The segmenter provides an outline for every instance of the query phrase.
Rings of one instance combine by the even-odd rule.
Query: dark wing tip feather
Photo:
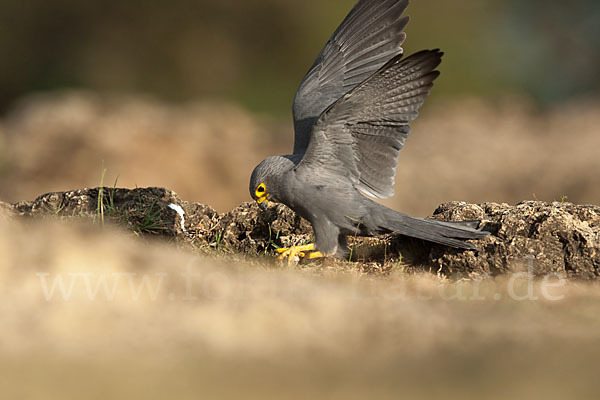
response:
[[[308,145],[312,125],[325,110],[338,99],[350,91],[374,73],[392,57],[403,52],[401,46],[406,37],[403,30],[410,20],[408,16],[402,16],[408,5],[409,0],[359,0],[333,34],[302,81],[294,98],[293,109],[295,128],[295,136],[294,153],[303,153]]]
[[[433,71],[441,64],[444,53],[438,49],[432,50],[422,50],[411,55],[405,58],[403,54],[398,54],[393,57],[378,70],[373,76],[382,71],[388,69],[397,64],[407,64],[411,63],[416,64],[422,63],[429,62],[428,68]]]

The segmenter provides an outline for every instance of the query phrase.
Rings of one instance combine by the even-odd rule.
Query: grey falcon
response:
[[[360,0],[335,31],[300,84],[293,103],[294,128],[295,132],[293,154],[266,158],[253,170],[250,181],[250,195],[265,210],[269,201],[283,203],[311,223],[314,231],[315,243],[278,250],[281,258],[298,256],[309,258],[332,256],[346,258],[349,254],[347,235],[370,236],[391,233],[413,237],[461,249],[476,250],[476,246],[464,240],[484,238],[489,233],[478,229],[479,221],[455,222],[438,221],[408,216],[379,204],[367,197],[384,198],[392,195],[398,156],[410,131],[409,122],[415,119],[436,78],[443,53],[438,50],[421,51],[405,58],[401,46],[406,36],[403,30],[410,19],[403,15],[409,0]]]

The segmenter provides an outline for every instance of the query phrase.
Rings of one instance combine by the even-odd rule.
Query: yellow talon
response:
[[[294,253],[314,250],[314,244],[307,244],[309,245],[295,246],[288,248],[280,248],[276,250],[279,253],[281,253],[296,252]]]
[[[325,256],[319,251],[314,251],[308,254],[308,259],[321,258]]]
[[[292,260],[297,254],[301,258],[305,258],[305,252],[315,250],[314,244],[310,244],[306,245],[300,246],[295,246],[288,248],[281,248],[276,250],[280,254],[278,258],[282,260],[288,256],[288,264],[292,264]],[[314,253],[309,253],[309,258],[316,258],[311,256]],[[320,254],[320,252],[315,252]]]

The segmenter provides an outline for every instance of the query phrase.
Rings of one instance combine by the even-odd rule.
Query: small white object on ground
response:
[[[185,220],[184,219],[184,215],[185,213],[181,206],[177,205],[178,204],[171,203],[168,207],[174,210],[178,213],[181,218],[180,224],[183,231],[183,232],[187,232],[186,231],[184,224]]]

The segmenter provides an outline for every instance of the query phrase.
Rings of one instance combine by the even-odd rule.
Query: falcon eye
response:
[[[257,188],[255,192],[255,196],[258,198],[260,198],[266,196],[266,185],[263,183],[261,183]]]

